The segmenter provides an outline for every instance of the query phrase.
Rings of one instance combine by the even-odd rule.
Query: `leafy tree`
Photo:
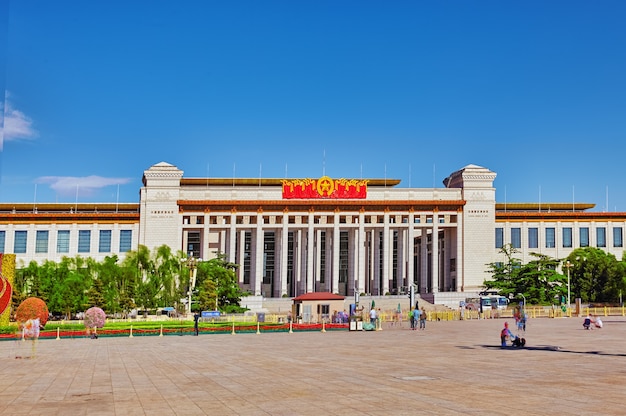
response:
[[[513,299],[522,300],[525,296],[527,303],[540,304],[548,304],[553,303],[555,296],[559,298],[565,289],[566,292],[566,278],[555,271],[560,261],[538,253],[530,253],[535,258],[527,264],[522,264],[521,260],[514,256],[518,252],[511,244],[503,246],[500,251],[504,256],[504,262],[496,262],[488,264],[492,279],[483,281],[484,287],[488,290],[497,290],[500,295]],[[518,295],[522,293],[523,297]]]
[[[89,290],[90,300],[88,306],[93,307],[93,306],[101,308],[107,313],[114,314],[118,313],[120,309],[119,301],[120,293],[118,281],[121,273],[117,255],[105,257],[103,261],[97,265],[97,277],[94,281],[94,286]]]
[[[199,298],[206,302],[211,303],[208,299],[217,297],[217,306],[218,310],[228,313],[238,313],[246,310],[239,305],[242,295],[241,287],[238,284],[235,271],[239,265],[227,261],[225,253],[217,253],[217,257],[206,262],[201,262],[198,266],[198,280],[200,283],[200,289]],[[213,282],[208,284],[207,280]]]
[[[559,299],[566,291],[566,278],[555,270],[561,261],[539,253],[530,253],[535,259],[525,265],[521,266],[517,274],[518,288],[518,293],[523,293],[528,303],[537,304],[550,304]],[[517,294],[513,297],[518,298]]]
[[[167,245],[162,245],[156,249],[154,254],[153,269],[159,283],[159,299],[161,306],[167,306],[176,304],[186,291],[184,289],[188,284],[188,273],[186,278],[187,284],[181,281],[181,265],[180,256],[175,256]]]
[[[519,252],[510,244],[502,246],[499,251],[504,257],[504,262],[494,262],[488,264],[488,271],[492,276],[491,280],[485,280],[483,286],[488,290],[493,289],[497,290],[501,295],[507,297],[511,294],[515,297],[518,291],[517,275],[521,264],[521,260],[513,256]]]
[[[217,305],[216,305],[218,297],[217,290],[217,286],[215,281],[211,279],[205,279],[198,287],[198,308],[201,310],[216,310]]]
[[[144,316],[146,316],[149,309],[153,309],[157,307],[157,296],[159,291],[160,283],[157,276],[150,274],[145,281],[144,279],[138,283],[136,301],[137,304],[140,305],[144,312]]]
[[[68,317],[74,313],[83,311],[92,306],[100,307],[108,313],[127,313],[138,305],[145,310],[153,309],[159,306],[174,306],[180,309],[181,304],[180,299],[187,296],[190,284],[189,269],[184,261],[184,254],[181,250],[174,254],[168,246],[157,247],[152,253],[146,246],[140,245],[136,251],[129,251],[121,263],[116,255],[107,257],[101,262],[97,262],[93,259],[77,257],[73,258],[64,257],[60,262],[44,261],[41,265],[33,261],[27,266],[17,271],[13,301],[17,308],[19,302],[29,296],[35,296],[44,300],[52,312],[63,313]],[[235,271],[238,265],[226,261],[225,255],[218,253],[218,258],[197,264],[197,284],[198,292],[196,296],[202,309],[215,309],[215,298],[218,304],[218,309],[224,312],[240,312],[245,309],[238,307],[242,294],[236,278]]]
[[[577,248],[566,258],[571,262],[570,274],[571,292],[576,297],[580,298],[584,302],[615,302],[619,299],[620,293],[623,293],[626,287],[625,276],[625,265],[624,261],[619,262],[615,256],[600,249],[591,247]]]
[[[98,278],[93,281],[93,285],[87,290],[87,303],[86,308],[95,307],[103,307],[105,304],[105,299],[103,295],[103,278]]]

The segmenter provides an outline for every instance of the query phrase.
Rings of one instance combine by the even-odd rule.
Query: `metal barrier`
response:
[[[460,310],[436,311],[427,311],[427,321],[442,321],[483,319],[514,318],[514,309],[510,308],[505,310],[489,310],[482,312],[475,310],[464,310],[462,316]],[[526,308],[529,318],[557,318],[576,316],[575,309],[555,306],[527,306]],[[258,314],[224,314],[218,317],[203,318],[201,322],[214,323],[258,323]],[[582,307],[578,316],[584,316],[589,314],[599,316],[626,316],[626,306],[616,307],[602,306],[598,307]],[[185,321],[190,319],[175,317],[160,316],[151,316],[146,319],[139,317],[135,319],[107,319],[107,322],[115,322],[166,321]],[[288,314],[271,314],[265,313],[264,318],[264,323],[277,324],[288,323]],[[379,318],[380,323],[396,321],[396,311],[380,311]],[[403,311],[401,317],[403,322],[410,322],[410,311]],[[369,316],[363,318],[369,321]]]

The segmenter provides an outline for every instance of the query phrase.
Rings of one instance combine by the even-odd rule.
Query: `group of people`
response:
[[[332,319],[334,323],[348,323],[349,321],[349,316],[345,309],[342,311],[335,311]]]
[[[603,324],[602,320],[599,317],[588,314],[584,319],[583,323],[583,327],[587,330],[594,328],[592,327],[598,328],[602,328]]]
[[[528,316],[525,310],[520,307],[516,307],[514,313],[514,317],[518,330],[522,330],[525,331],[526,329],[526,324],[528,317]]]
[[[508,322],[504,321],[504,327],[501,331],[500,335],[501,343],[501,347],[508,347],[507,341],[511,341],[511,346],[516,347],[524,347],[526,342],[525,338],[521,337],[517,335],[513,334],[509,328]]]
[[[425,330],[426,320],[426,310],[422,307],[421,309],[417,308],[413,308],[413,309],[410,313],[410,320],[411,330]]]

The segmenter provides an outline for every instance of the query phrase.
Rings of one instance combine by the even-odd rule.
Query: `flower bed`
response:
[[[224,324],[218,325],[199,326],[199,334],[229,334],[233,332],[242,334],[259,332],[264,333],[289,332],[306,332],[326,330],[348,330],[348,324],[304,324],[266,324],[262,325],[248,324],[239,324],[231,325]],[[125,326],[115,325],[106,325],[97,331],[98,337],[161,336],[171,336],[194,335],[193,325],[171,325],[160,327]],[[47,328],[41,331],[39,337],[40,339],[75,338],[84,338],[88,337],[84,328],[77,324],[65,324]],[[17,326],[13,326],[14,331],[5,331],[0,336],[0,340],[13,340],[21,338],[21,332],[17,332]]]

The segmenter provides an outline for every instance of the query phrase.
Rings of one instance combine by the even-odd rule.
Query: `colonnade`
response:
[[[377,295],[404,292],[410,284],[414,284],[420,293],[433,293],[458,290],[461,256],[460,215],[443,215],[437,212],[413,213],[401,213],[383,212],[374,214],[361,212],[350,215],[336,212],[310,212],[300,216],[285,212],[275,215],[266,213],[248,214],[229,213],[227,222],[218,212],[210,215],[221,220],[209,219],[197,228],[203,235],[203,251],[218,251],[226,254],[229,261],[241,265],[236,273],[243,288],[253,294],[267,297],[296,296],[307,292],[324,291],[350,296],[356,292]]]

